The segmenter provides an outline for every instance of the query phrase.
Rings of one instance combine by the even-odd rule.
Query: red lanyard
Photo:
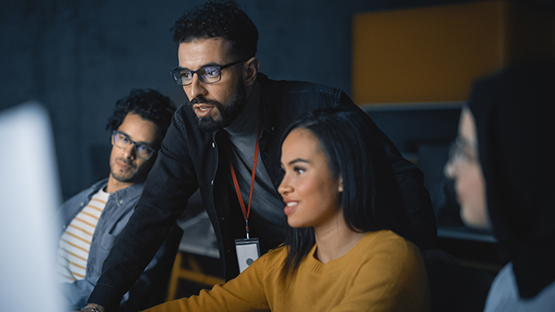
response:
[[[252,174],[250,192],[249,198],[248,209],[245,208],[245,204],[242,197],[240,189],[235,172],[235,171],[232,163],[230,159],[230,169],[235,187],[235,189],[241,208],[246,224],[246,235],[249,240],[249,229],[248,220],[250,212],[253,192],[254,183],[255,179],[257,163],[259,151],[259,138],[261,133],[262,127],[262,121],[260,123],[257,134],[256,141]]]

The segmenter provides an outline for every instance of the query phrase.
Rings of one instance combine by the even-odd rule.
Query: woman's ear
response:
[[[341,176],[339,180],[338,192],[343,192],[343,181]]]
[[[251,57],[250,59],[246,61],[243,68],[244,72],[243,73],[243,77],[245,86],[248,87],[252,86],[257,77],[259,65],[259,60],[255,57]]]

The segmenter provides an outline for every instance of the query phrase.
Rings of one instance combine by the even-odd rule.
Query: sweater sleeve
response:
[[[429,293],[426,272],[421,253],[415,245],[402,239],[386,239],[376,249],[374,255],[370,258],[360,267],[356,278],[340,304],[330,311],[337,312],[355,311],[392,312],[396,311],[403,312],[420,312],[429,311]]]
[[[222,285],[216,285],[210,291],[202,290],[198,296],[192,296],[188,298],[183,298],[158,305],[145,311],[146,312],[163,312],[178,311],[182,312],[193,311],[197,312],[210,311],[268,311],[270,308],[266,294],[268,285],[266,275],[280,267],[285,253],[285,248],[279,248],[264,255],[254,262],[244,271],[235,278]]]

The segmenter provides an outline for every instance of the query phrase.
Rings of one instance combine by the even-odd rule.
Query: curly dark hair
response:
[[[169,97],[163,95],[158,91],[150,89],[132,89],[126,97],[120,99],[116,102],[116,106],[113,115],[109,117],[106,127],[109,131],[117,130],[124,120],[128,113],[132,112],[140,116],[144,119],[152,122],[157,125],[158,129],[156,144],[159,145],[161,140],[165,135],[170,124],[175,109]]]
[[[245,12],[239,8],[237,4],[233,1],[209,1],[204,4],[196,7],[188,11],[181,17],[176,22],[172,29],[174,42],[178,45],[184,42],[190,42],[195,39],[222,38],[226,39],[230,45],[229,55],[238,58],[249,58],[255,56],[257,51],[257,43],[259,36],[257,28]]]

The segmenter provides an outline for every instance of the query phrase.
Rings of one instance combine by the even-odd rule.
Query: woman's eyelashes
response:
[[[302,166],[295,165],[289,170],[294,173],[298,175],[299,175],[305,172],[306,170],[306,168]],[[286,168],[282,165],[280,169],[282,174],[287,174],[288,172],[287,168]]]
[[[293,171],[298,175],[299,175],[305,172],[305,168],[300,166],[294,166]]]

